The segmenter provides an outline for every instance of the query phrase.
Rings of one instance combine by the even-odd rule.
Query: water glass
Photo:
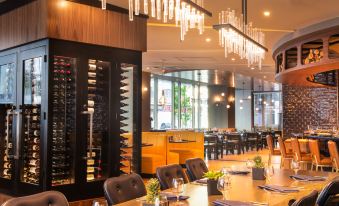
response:
[[[299,162],[293,159],[292,159],[291,163],[291,167],[294,171],[296,176],[298,173],[299,168],[300,170],[300,166]]]
[[[270,165],[271,166],[267,166],[265,169],[264,175],[265,175],[267,182],[268,183],[270,183],[272,178],[274,175],[274,167]]]
[[[173,178],[173,193],[175,193],[177,198],[177,204],[175,205],[180,205],[179,203],[180,197],[180,193],[181,195],[184,191],[184,182],[183,178]]]
[[[225,197],[228,191],[230,190],[231,186],[231,182],[230,178],[228,178],[224,176],[225,177],[221,177],[218,179],[217,186],[218,191],[220,191],[223,195],[223,199],[225,200],[226,198]]]

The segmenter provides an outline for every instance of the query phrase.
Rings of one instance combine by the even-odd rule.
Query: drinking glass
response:
[[[298,173],[299,168],[300,170],[300,166],[299,162],[293,159],[292,159],[291,163],[291,167],[294,171],[296,176]]]
[[[226,201],[226,197],[225,197],[228,191],[230,190],[231,186],[231,180],[225,176],[224,177],[220,177],[218,180],[217,185],[218,192],[219,191],[222,193],[224,201],[225,199]]]
[[[173,181],[173,193],[175,193],[177,198],[176,206],[177,205],[181,205],[179,204],[180,198],[180,193],[181,195],[184,191],[184,182],[183,178],[174,178]]]
[[[254,161],[250,159],[249,158],[246,162],[246,165],[247,169],[251,170],[254,165]]]
[[[274,167],[270,165],[266,167],[265,170],[264,174],[266,178],[268,184],[269,183],[270,183],[274,174]]]

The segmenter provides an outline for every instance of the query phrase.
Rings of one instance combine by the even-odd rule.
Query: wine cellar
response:
[[[72,200],[103,196],[102,185],[107,178],[133,172],[140,172],[140,157],[135,156],[141,148],[138,142],[140,138],[140,112],[138,94],[141,86],[138,78],[141,62],[141,52],[127,50],[53,39],[47,39],[16,48],[7,50],[0,53],[0,84],[6,86],[1,88],[0,95],[0,117],[4,124],[0,126],[0,139],[1,143],[0,158],[0,188],[11,188],[6,193],[13,195],[25,195],[29,191],[33,193],[38,191],[53,190],[61,191]],[[16,81],[20,83],[15,87]]]

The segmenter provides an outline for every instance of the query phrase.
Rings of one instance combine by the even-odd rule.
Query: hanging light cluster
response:
[[[183,42],[185,36],[189,29],[197,28],[201,35],[204,31],[204,27],[205,15],[212,17],[212,13],[208,11],[203,8],[204,0],[129,0],[129,17],[130,21],[134,21],[134,15],[139,15],[141,11],[141,4],[143,4],[143,13],[157,19],[157,20],[161,20],[165,23],[168,23],[168,21],[174,20],[177,26],[180,26],[181,32],[180,38]]]
[[[263,46],[265,37],[264,33],[259,29],[252,26],[252,23],[245,23],[243,15],[240,16],[240,18],[235,15],[235,11],[229,9],[226,11],[222,11],[219,15],[219,24],[212,27],[219,31],[219,43],[225,50],[225,57],[227,57],[230,53],[234,53],[240,56],[241,59],[247,59],[248,65],[258,64],[258,67],[261,68],[262,64],[265,54],[268,50]]]

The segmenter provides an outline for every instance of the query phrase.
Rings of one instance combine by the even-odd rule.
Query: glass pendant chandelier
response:
[[[261,70],[263,60],[268,49],[263,46],[265,37],[264,33],[260,29],[253,27],[252,23],[247,23],[247,0],[242,1],[243,14],[239,17],[237,17],[234,10],[229,9],[226,11],[222,11],[219,15],[219,24],[213,26],[213,28],[219,31],[219,44],[224,48],[225,52],[225,57],[232,53],[239,55],[241,59],[247,59],[248,65],[249,66],[255,65],[256,63]]]
[[[182,42],[183,41],[187,32],[191,29],[197,28],[201,35],[204,31],[204,27],[205,15],[211,17],[212,13],[203,8],[204,0],[133,0],[129,0],[129,17],[130,21],[134,21],[134,15],[139,15],[141,10],[142,1],[143,1],[143,13],[148,15],[150,10],[150,16],[158,20],[162,20],[164,24],[169,22],[167,21],[175,21],[176,26],[180,26],[181,30],[180,38]]]

